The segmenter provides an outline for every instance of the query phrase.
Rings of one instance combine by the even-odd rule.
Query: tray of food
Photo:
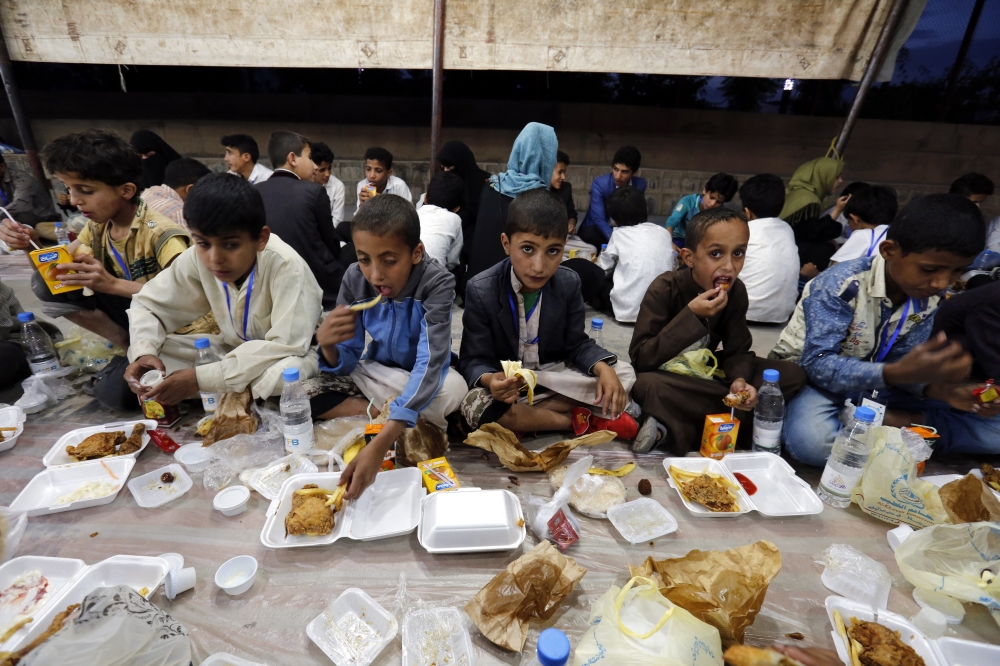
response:
[[[304,455],[300,453],[296,453],[280,458],[267,466],[253,471],[248,478],[248,485],[268,500],[272,500],[276,498],[284,482],[290,477],[298,474],[318,472],[318,467]]]
[[[34,556],[25,556],[15,558],[0,566],[0,652],[8,651],[27,634],[34,617],[74,579],[87,566],[83,560]]]
[[[911,666],[946,666],[933,641],[928,640],[911,622],[902,616],[888,611],[880,611],[877,621],[869,605],[837,596],[826,597],[825,605],[832,629],[831,634],[839,656],[847,666],[852,666],[855,662],[850,653],[863,663],[874,663],[865,654],[881,653],[883,662]]]
[[[25,511],[29,517],[97,506],[111,503],[125,484],[135,464],[135,458],[126,456],[86,462],[74,465],[49,468],[37,474],[11,503],[9,508]]]
[[[393,641],[398,632],[397,619],[363,591],[356,588],[348,588],[307,626],[307,636],[338,666],[366,666],[372,663],[389,643]]]
[[[23,425],[26,417],[22,409],[17,406],[0,407],[0,452],[6,451],[14,447],[18,438],[23,433]]]
[[[180,463],[173,463],[128,481],[128,486],[139,507],[152,508],[160,506],[178,498],[192,488],[193,482]]]
[[[666,458],[663,463],[668,475],[668,482],[671,487],[677,490],[686,508],[695,516],[724,518],[744,515],[753,509],[749,499],[733,475],[720,461],[710,458],[684,457],[686,458]]]
[[[784,517],[817,514],[822,512],[824,505],[810,485],[797,476],[792,466],[779,456],[772,453],[763,452],[731,453],[724,457],[720,462],[740,485],[747,496],[751,508],[766,516]]]
[[[514,494],[506,490],[484,490],[476,488],[461,488],[448,492],[436,492],[426,496],[421,502],[418,530],[418,541],[429,553],[459,553],[501,551],[510,550],[521,545],[526,536],[525,523],[520,502]]]
[[[157,428],[156,420],[143,420],[119,422],[73,430],[63,435],[44,456],[42,462],[48,468],[81,463],[87,461],[111,457],[129,457],[134,459],[143,451],[150,441],[148,431]]]

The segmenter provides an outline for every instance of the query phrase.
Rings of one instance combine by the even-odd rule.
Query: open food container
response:
[[[135,464],[135,459],[127,456],[118,456],[66,466],[49,468],[37,474],[11,503],[10,508],[25,511],[29,517],[103,505],[111,503],[125,484]],[[59,500],[87,487],[92,488],[94,494],[103,493],[96,497],[86,497],[73,501],[59,502]]]
[[[666,458],[663,463],[668,475],[668,484],[677,491],[686,508],[694,515],[700,517],[731,518],[755,511],[763,515],[774,517],[782,516],[786,517],[819,514],[823,509],[823,504],[806,482],[796,476],[790,465],[778,456],[770,453],[732,453],[719,460],[704,458]],[[688,471],[714,473],[727,479],[736,486],[735,492],[739,512],[714,512],[699,503],[689,501],[679,490],[669,472],[671,466]],[[739,473],[747,477],[758,488],[753,496],[748,495],[734,474]]]
[[[355,588],[348,588],[321,614],[307,625],[307,636],[338,666],[369,666],[398,633],[398,623],[394,616],[387,611],[362,590]]]
[[[32,616],[44,609],[45,605],[58,596],[87,566],[83,560],[35,556],[22,556],[11,560],[0,566],[0,596],[6,597],[5,591],[17,582],[26,593],[21,597],[30,597],[36,594],[34,590],[44,586],[38,606],[25,608],[24,602],[16,602],[27,611],[27,615]],[[16,619],[11,614],[20,615],[17,608],[12,605],[0,609],[0,636],[6,633],[9,627]],[[13,650],[13,646],[26,636],[31,626],[30,623],[12,634],[8,640],[0,643],[0,652]],[[21,577],[27,575],[34,579],[33,572],[37,572],[42,577],[34,585]]]
[[[24,411],[19,406],[9,406],[0,408],[0,427],[7,428],[14,428],[13,432],[9,430],[0,431],[3,438],[0,442],[0,452],[6,451],[14,447],[18,438],[23,432],[23,425],[26,419]]]
[[[81,603],[85,597],[97,588],[125,585],[139,592],[145,589],[145,597],[149,598],[163,580],[169,569],[169,563],[161,558],[123,555],[117,555],[88,567],[81,560],[58,558],[48,558],[28,556],[16,558],[0,567],[0,584],[8,580],[12,581],[25,573],[36,570],[50,580],[50,593],[33,615],[33,621],[13,635],[0,649],[7,651],[14,651],[47,630],[55,615],[65,610],[67,606]]]
[[[412,612],[406,615],[402,628],[402,666],[424,666],[428,664],[439,664],[451,666],[474,666],[474,653],[469,633],[460,611],[453,607],[442,607]]]
[[[512,492],[496,489],[460,488],[453,491],[431,493],[421,500],[418,542],[430,553],[456,553],[504,551],[518,547],[526,537],[525,523],[519,499]]]
[[[289,478],[298,474],[317,473],[319,468],[302,453],[295,453],[279,459],[265,467],[254,470],[249,476],[248,485],[268,500],[272,500],[276,498],[284,482]]]
[[[193,482],[180,463],[173,463],[136,478],[128,482],[129,489],[139,507],[148,508],[158,507],[176,499],[183,495],[192,488]],[[171,481],[164,481],[163,477],[168,474],[173,477]]]
[[[142,423],[145,427],[140,449],[133,453],[121,456],[108,456],[104,459],[117,458],[130,458],[134,460],[146,447],[150,440],[149,431],[157,427],[157,422],[153,420],[139,420],[118,422],[72,430],[61,437],[57,441],[44,456],[42,462],[48,468],[59,466],[83,464],[93,461],[78,461],[66,452],[66,446],[78,446],[83,440],[92,435],[104,432],[124,431],[126,438],[130,436],[135,425]]]
[[[621,535],[632,544],[647,542],[672,533],[678,529],[678,524],[675,518],[657,501],[648,497],[643,497],[611,508],[608,512],[608,518]]]

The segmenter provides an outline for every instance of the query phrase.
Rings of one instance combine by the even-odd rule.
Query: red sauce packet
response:
[[[580,539],[579,535],[561,508],[550,519],[547,524],[552,539],[563,553],[574,543]]]

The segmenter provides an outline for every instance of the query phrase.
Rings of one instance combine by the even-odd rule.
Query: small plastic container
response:
[[[933,608],[943,615],[947,624],[959,624],[964,620],[965,614],[965,610],[963,605],[959,600],[944,594],[919,588],[914,588],[912,595],[917,604],[922,608]]]
[[[0,408],[0,427],[16,429],[13,431],[8,430],[2,431],[3,439],[0,443],[0,452],[6,451],[14,447],[18,438],[23,433],[23,426],[25,419],[25,413],[20,406],[13,406],[9,407]]]
[[[184,568],[185,559],[184,556],[178,553],[165,553],[158,556],[158,557],[168,562],[170,570]]]
[[[253,586],[255,576],[258,566],[256,559],[248,555],[233,557],[223,564],[217,571],[215,578],[215,584],[231,596],[236,596],[246,592]]]
[[[947,622],[944,615],[938,611],[929,607],[924,607],[916,614],[910,618],[911,622],[929,639],[936,639],[942,637],[947,629]]]
[[[181,447],[173,454],[176,461],[184,465],[188,472],[192,474],[198,473],[204,471],[211,463],[211,458],[209,452],[209,448],[200,443],[196,442]]]
[[[886,609],[892,584],[892,580],[885,566],[851,547],[843,544],[833,544],[824,551],[823,556],[828,561],[821,577],[821,583],[830,590],[852,601],[863,604],[870,608]]]
[[[657,501],[651,498],[640,498],[608,509],[608,519],[625,539],[633,544],[645,542],[673,533],[678,529],[678,524],[675,518]]]
[[[398,632],[397,619],[362,590],[355,588],[348,588],[322,613],[307,626],[307,636],[338,666],[367,666],[373,662],[387,645],[394,640]]]
[[[24,414],[28,415],[40,412],[49,404],[49,398],[43,394],[39,393],[34,393],[30,395],[24,395],[15,402],[15,406],[22,410]]]
[[[892,529],[887,532],[887,540],[892,550],[895,551],[914,531],[908,524],[901,524],[897,527]]]
[[[193,484],[191,479],[180,464],[174,463],[128,481],[128,487],[139,506],[145,508],[153,508],[161,506],[178,498],[190,490]],[[168,473],[175,477],[170,483],[163,481],[162,476]]]
[[[402,628],[402,666],[424,666],[428,664],[456,665],[473,664],[474,654],[470,636],[459,610],[453,607],[442,607],[412,612],[406,615]]]
[[[164,581],[164,593],[168,600],[173,600],[181,593],[193,588],[196,581],[196,572],[192,566],[187,568],[174,568],[169,571]]]
[[[218,510],[225,516],[230,517],[238,515],[245,511],[250,497],[250,490],[244,486],[230,486],[218,492],[215,496],[213,503],[214,508]]]

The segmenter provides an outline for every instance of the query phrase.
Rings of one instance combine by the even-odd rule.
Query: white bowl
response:
[[[38,396],[31,397],[23,396],[15,402],[15,406],[20,407],[24,414],[33,414],[41,411],[46,407],[50,400],[44,395],[36,395]]]
[[[244,512],[250,497],[250,490],[244,486],[232,486],[223,489],[216,494],[213,503],[214,508],[218,510],[225,516],[233,516],[238,515]]]
[[[229,595],[234,596],[244,593],[252,587],[258,566],[256,559],[251,556],[245,555],[232,558],[223,564],[217,571],[214,582]]]
[[[210,465],[211,461],[208,447],[204,447],[201,443],[196,442],[179,447],[174,453],[174,457],[176,461],[184,465],[191,474],[197,473],[202,471]]]

